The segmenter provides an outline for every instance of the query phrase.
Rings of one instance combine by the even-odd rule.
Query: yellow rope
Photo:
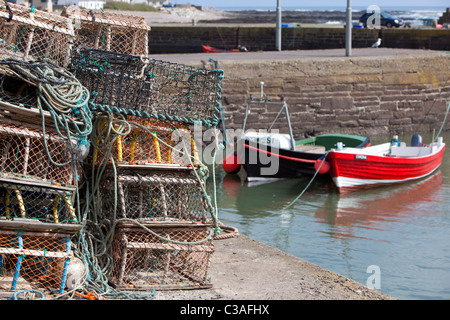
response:
[[[10,217],[10,194],[11,190],[9,188],[6,193],[5,202],[6,209],[5,207],[6,214],[6,218],[9,219]]]
[[[122,142],[122,136],[118,136],[117,139],[117,151],[118,155],[117,160],[118,162],[122,162],[123,160]]]
[[[193,136],[191,136],[191,145],[193,153],[194,161],[194,165],[198,165],[199,163],[199,159],[198,152],[196,146],[195,141]]]
[[[102,119],[99,126],[99,130],[102,131],[105,125],[106,121],[105,119]],[[98,154],[98,150],[99,149],[95,148],[94,153],[94,163],[97,163]],[[100,143],[100,139],[96,139],[97,145]]]
[[[157,130],[156,132],[155,130],[153,138],[155,146],[156,153],[156,157],[157,163],[161,163],[162,159],[161,158],[161,154],[160,145],[157,136]]]
[[[64,200],[69,211],[69,214],[72,220],[72,221],[77,222],[77,218],[75,214],[75,211],[71,203],[68,195],[65,195],[64,198]]]
[[[25,217],[26,215],[25,207],[23,199],[19,190],[17,189],[16,188],[15,192],[17,199],[18,200],[20,209],[21,217]]]
[[[53,213],[54,221],[55,223],[59,223],[58,211],[57,207],[60,199],[61,197],[60,195],[56,197],[53,203]]]

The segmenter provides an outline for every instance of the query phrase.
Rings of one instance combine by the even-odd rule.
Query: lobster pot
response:
[[[162,221],[178,221],[182,220],[189,221],[199,221],[203,222],[207,220],[207,202],[199,181],[191,172],[171,171],[150,171],[146,170],[140,171],[133,170],[133,171],[120,170],[115,178],[111,175],[106,176],[100,183],[102,187],[100,193],[101,208],[98,213],[99,219],[111,219],[115,211],[117,218],[122,218],[135,219],[142,222],[155,220]],[[117,184],[113,183],[117,180]]]
[[[38,231],[44,227],[41,225],[37,226],[34,223],[16,224],[16,231],[9,228],[15,222],[10,222],[5,229],[5,221],[0,220],[0,292],[4,293],[25,290],[35,290],[47,295],[51,293],[62,293],[66,286],[66,282],[70,261],[73,255],[71,251],[71,244],[72,230],[67,234],[63,228],[56,233],[48,229],[44,232]],[[36,231],[29,231],[26,225],[35,226]]]
[[[36,86],[27,81],[28,79],[21,78],[16,74],[12,71],[8,65],[6,65],[6,60],[3,60],[0,66],[0,97],[1,101],[6,103],[11,104],[25,108],[31,108],[36,107],[38,103]],[[5,106],[3,102],[2,107]]]
[[[89,93],[69,71],[46,60],[31,60],[23,61],[11,58],[0,59],[0,120],[6,119],[40,128],[50,128],[61,136],[85,139],[90,132],[91,126],[91,113],[88,107]]]
[[[71,162],[65,165],[56,165],[63,164],[73,157],[75,143],[61,138],[59,135],[51,133],[45,133],[40,129],[34,129],[22,126],[17,123],[0,123],[0,178],[34,182],[46,185],[74,186],[75,182],[74,164]]]
[[[211,238],[210,226],[203,224],[202,225],[176,222],[177,223],[160,223],[146,224],[143,228],[131,225],[122,225],[116,229],[116,233],[113,242],[113,270],[110,280],[118,288],[141,290],[156,289],[162,290],[210,287],[208,272],[211,258],[214,251],[214,247]]]
[[[79,47],[73,53],[71,70],[83,85],[91,91],[98,93],[94,104],[106,106],[112,111],[141,116],[154,117],[190,123],[201,121],[209,125],[216,125],[220,119],[221,81],[223,77],[223,71],[197,68],[192,66],[157,60],[142,56],[120,54],[84,47]]]
[[[17,59],[26,60],[32,58],[49,60],[60,66],[66,67],[70,60],[74,33],[71,20],[65,17],[59,16],[22,5],[14,4],[10,2],[0,6],[0,55],[4,57],[13,57]]]
[[[82,46],[79,46],[73,53],[71,65],[69,69],[82,84],[91,92],[96,92],[95,101],[96,104],[105,105],[118,108],[135,108],[139,106],[147,105],[147,99],[144,88],[145,82],[144,77],[148,59],[141,56],[120,54],[114,52],[104,51]]]
[[[177,166],[198,165],[199,162],[197,149],[192,132],[186,127],[174,121],[159,120],[151,118],[144,119],[140,117],[134,117],[127,117],[129,127],[128,134],[119,136],[113,143],[110,150],[103,148],[95,149],[94,154],[94,162],[97,164],[111,160],[111,155],[115,162],[126,164],[136,164],[140,165],[149,164],[167,164]],[[103,122],[97,120],[96,125],[103,126]],[[107,141],[107,136],[100,137],[103,141]],[[118,125],[115,125],[115,129],[118,130]],[[103,130],[104,133],[110,130]]]
[[[38,222],[53,223],[77,223],[77,219],[73,203],[75,195],[75,189],[60,187],[45,187],[24,183],[20,183],[9,181],[0,180],[0,218],[13,219],[23,218],[34,219]]]
[[[72,5],[72,6],[63,9],[62,15],[71,19],[75,27],[75,35],[74,46],[77,47],[81,45],[113,52],[136,55],[148,55],[148,33],[151,29],[146,23],[144,18],[140,16],[120,14],[95,10],[82,9]]]

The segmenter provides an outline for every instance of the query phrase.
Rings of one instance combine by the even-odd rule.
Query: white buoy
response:
[[[73,257],[70,261],[68,268],[67,278],[66,283],[66,287],[70,290],[74,289],[80,286],[84,280],[84,276],[86,272],[85,266],[84,264],[79,258]]]

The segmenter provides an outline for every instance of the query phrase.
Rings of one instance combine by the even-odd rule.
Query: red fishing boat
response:
[[[327,159],[330,164],[330,173],[339,193],[343,193],[360,189],[365,189],[378,186],[400,183],[422,178],[427,176],[434,172],[441,164],[445,147],[442,137],[428,145],[423,144],[421,136],[417,135],[413,135],[411,145],[407,146],[404,142],[399,142],[396,137],[390,142],[371,146],[363,149],[357,148],[349,148],[339,145],[327,154]]]

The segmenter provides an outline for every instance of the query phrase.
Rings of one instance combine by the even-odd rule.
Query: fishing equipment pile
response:
[[[148,27],[143,18],[72,7],[64,8],[62,16],[6,2],[0,8],[0,298],[15,299],[153,299],[157,290],[204,288],[212,287],[208,271],[214,248],[213,240],[221,231],[217,215],[217,209],[206,188],[209,169],[200,159],[195,133],[219,125],[222,115],[221,98],[223,71],[217,68],[207,69],[151,59],[148,55]]]

